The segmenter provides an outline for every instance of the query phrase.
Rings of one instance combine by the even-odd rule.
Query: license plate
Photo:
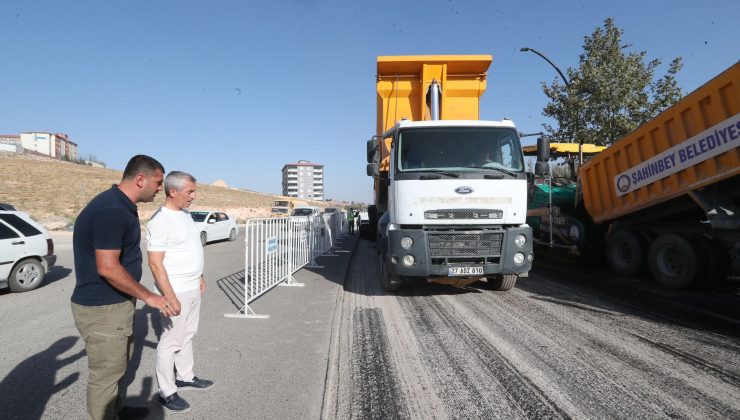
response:
[[[461,267],[448,267],[448,276],[463,276],[482,275],[484,274],[483,267]]]

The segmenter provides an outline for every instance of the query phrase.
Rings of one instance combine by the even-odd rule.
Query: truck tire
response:
[[[370,227],[369,223],[363,223],[365,224],[360,224],[358,229],[359,233],[359,236],[364,239],[371,239],[370,232]]]
[[[400,276],[390,273],[387,260],[385,254],[380,254],[379,259],[379,266],[381,273],[381,282],[383,287],[386,292],[393,293],[398,292],[402,284]]]
[[[378,220],[377,205],[368,205],[368,216],[370,227],[369,238],[370,242],[376,240],[378,232],[378,226],[377,228]]]
[[[632,231],[624,229],[619,229],[608,238],[606,246],[606,255],[607,261],[613,272],[625,276],[635,276],[643,265],[645,259],[646,249],[644,239],[636,233]]]
[[[674,289],[683,289],[689,286],[695,279],[698,269],[697,253],[695,249],[686,237],[676,234],[663,234],[656,239],[651,245],[648,257],[650,270],[654,278],[661,284],[666,287]]]
[[[518,274],[502,274],[495,277],[487,277],[487,288],[491,290],[500,291],[508,291],[514,287],[518,278]]]
[[[12,270],[8,279],[8,286],[11,292],[26,292],[37,288],[42,283],[45,272],[43,265],[38,261],[32,258],[28,258],[17,263],[17,265]]]
[[[699,236],[694,238],[699,259],[702,263],[697,273],[695,281],[696,285],[708,287],[719,286],[726,282],[730,264],[730,258],[728,249],[720,242],[708,237],[703,236]]]

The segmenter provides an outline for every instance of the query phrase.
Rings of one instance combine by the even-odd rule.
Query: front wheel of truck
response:
[[[500,274],[494,277],[487,277],[487,288],[491,290],[498,291],[508,291],[514,287],[518,278],[518,274]]]

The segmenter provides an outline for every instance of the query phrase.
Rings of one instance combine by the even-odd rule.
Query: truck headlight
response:
[[[403,237],[400,242],[401,247],[407,250],[411,248],[413,245],[413,239],[407,236],[405,237]]]
[[[525,258],[525,256],[523,253],[519,252],[518,252],[514,254],[513,259],[514,263],[518,265],[520,265],[524,262]]]
[[[413,265],[415,261],[415,258],[412,256],[414,255],[405,255],[402,260],[403,265],[409,267]]]
[[[520,234],[515,237],[515,241],[514,241],[517,247],[522,248],[526,243],[527,239],[525,235],[521,234]]]

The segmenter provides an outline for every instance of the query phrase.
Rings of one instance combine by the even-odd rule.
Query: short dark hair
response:
[[[136,155],[130,159],[123,173],[123,179],[130,179],[141,173],[149,174],[157,170],[161,171],[163,174],[165,171],[163,165],[155,159],[146,155]]]

